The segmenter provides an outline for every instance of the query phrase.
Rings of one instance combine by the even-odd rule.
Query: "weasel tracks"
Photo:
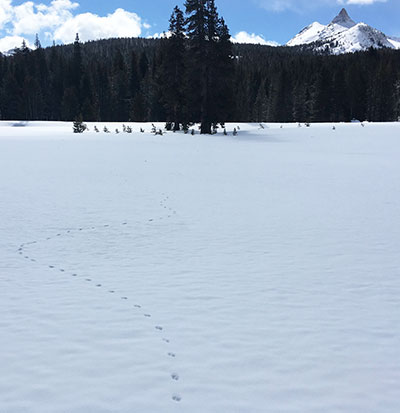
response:
[[[59,232],[52,237],[48,237],[42,242],[48,242],[73,233],[80,233],[88,231],[97,231],[100,229],[114,228],[116,227],[109,224],[103,224],[98,227],[92,226],[86,228],[82,227],[74,229],[69,228],[63,232]],[[160,202],[160,206],[164,213],[158,217],[149,219],[148,222],[151,223],[172,218],[178,212],[167,205],[169,197],[162,193],[163,197]],[[35,258],[30,256],[27,250],[29,246],[39,243],[39,240],[20,244],[17,253],[25,259],[31,262],[38,262]],[[63,267],[46,263],[45,265],[48,269],[77,278],[79,278],[79,273],[75,272],[70,273]],[[83,278],[87,283],[91,283],[95,288],[99,289],[103,288],[103,284],[99,283],[93,283],[93,278]],[[170,379],[174,382],[178,382],[180,379],[179,373],[174,372],[170,374]],[[177,403],[181,402],[182,398],[181,394],[174,393],[171,397],[173,401]],[[154,330],[160,334],[164,332],[164,327],[160,325],[155,325]],[[164,336],[161,338],[162,342],[169,346],[171,344],[171,340]],[[172,352],[166,352],[166,356],[172,359],[177,357],[176,353]],[[130,297],[121,294],[120,299],[127,302],[130,302]],[[132,308],[139,310],[143,310],[142,305],[135,303]],[[150,312],[144,312],[143,316],[148,319],[153,318]],[[117,291],[110,289],[105,290],[109,294],[115,295]],[[124,221],[118,226],[123,227],[129,226],[128,222]]]

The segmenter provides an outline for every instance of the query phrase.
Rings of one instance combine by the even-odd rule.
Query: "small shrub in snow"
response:
[[[87,126],[88,125],[85,125],[81,119],[78,119],[74,121],[73,126],[73,132],[76,133],[82,133],[88,129]]]

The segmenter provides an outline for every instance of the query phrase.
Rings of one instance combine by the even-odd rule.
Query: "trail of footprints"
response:
[[[48,237],[43,241],[49,241],[67,234],[70,234],[74,232],[81,232],[93,230],[93,231],[98,230],[101,228],[111,228],[110,224],[105,224],[98,227],[92,226],[86,228],[82,227],[75,229],[69,229],[62,233],[58,233],[53,237]],[[160,202],[161,207],[168,215],[161,216],[156,219],[152,218],[147,221],[150,223],[154,222],[158,219],[159,220],[170,218],[174,215],[176,215],[176,211],[166,205],[169,197],[163,194],[163,198]],[[23,258],[32,262],[37,262],[37,260],[29,256],[26,250],[29,246],[39,243],[36,241],[32,241],[20,245],[17,251],[20,256],[23,256]],[[52,264],[46,266],[50,269],[66,274],[69,272],[66,269]],[[170,379],[176,382],[180,380],[179,374],[175,372],[170,374]],[[180,402],[182,399],[181,395],[177,394],[173,394],[171,399],[175,402]],[[164,332],[164,328],[158,324],[154,326],[155,331],[159,333]],[[166,356],[172,359],[177,357],[176,353],[172,352],[166,352]],[[168,345],[171,343],[170,339],[166,337],[162,337],[162,341]],[[134,304],[133,308],[140,310],[144,309],[140,304]],[[152,318],[152,314],[144,312],[143,316],[148,319]],[[121,296],[120,299],[124,301],[129,301],[129,297],[125,296]],[[95,288],[101,288],[104,286],[99,283],[95,283]],[[110,294],[116,294],[115,290],[110,289],[106,291]],[[79,277],[79,273],[70,273],[70,276],[75,277]],[[91,283],[94,281],[90,278],[85,278],[86,282]],[[120,226],[127,226],[129,222],[123,222]]]

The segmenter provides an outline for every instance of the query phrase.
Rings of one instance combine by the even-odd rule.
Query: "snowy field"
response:
[[[229,136],[204,137],[169,133],[163,136],[137,133],[141,126],[149,133],[150,125],[132,125],[135,134],[72,134],[72,124],[33,123],[17,128],[11,122],[0,122],[0,413],[338,413],[399,413],[400,407],[400,124],[361,124],[313,125],[309,128],[292,125],[241,125],[238,137],[231,136],[234,125],[228,125]],[[111,131],[122,126],[107,124]]]

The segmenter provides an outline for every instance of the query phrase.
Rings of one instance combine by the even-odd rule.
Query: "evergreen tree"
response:
[[[118,48],[115,53],[113,64],[112,76],[111,91],[112,96],[111,97],[113,104],[113,119],[120,122],[125,121],[129,119],[129,89],[126,87],[129,83],[128,76],[128,72],[123,55]]]
[[[208,64],[207,59],[206,36],[206,0],[186,0],[185,6],[188,17],[186,21],[187,25],[187,35],[189,39],[186,80],[188,86],[187,95],[188,99],[189,117],[192,122],[202,122],[202,132],[211,133],[211,122],[208,118],[207,107],[207,98],[206,94],[208,86],[207,83],[207,70]]]
[[[162,76],[164,84],[163,95],[164,104],[167,118],[167,123],[173,124],[173,130],[176,131],[180,129],[180,125],[186,122],[184,111],[185,101],[184,89],[185,75],[185,22],[183,12],[176,6],[170,19],[170,25],[169,30],[171,35],[169,39],[164,39],[165,47],[162,48],[164,54]]]
[[[38,34],[36,34],[35,39],[35,40],[34,44],[36,49],[40,49],[42,46],[41,47],[41,42],[40,42]]]
[[[81,82],[83,73],[82,59],[81,42],[80,44],[79,34],[76,34],[75,43],[74,41],[73,50],[72,73],[72,85],[76,90],[77,96],[80,97]]]
[[[142,80],[144,79],[148,71],[149,67],[149,61],[145,52],[142,52],[139,63],[139,72]]]
[[[73,55],[68,77],[63,82],[66,86],[63,93],[61,104],[61,112],[64,119],[70,121],[79,117],[82,112],[82,87],[83,67],[81,45],[79,36],[77,33],[73,47]]]
[[[189,54],[190,58],[188,70],[188,76],[190,87],[189,95],[191,99],[190,104],[195,107],[193,121],[201,121],[201,134],[211,134],[213,125],[225,121],[226,112],[225,103],[232,86],[228,81],[225,85],[224,80],[221,76],[222,72],[229,77],[229,70],[233,70],[233,65],[228,63],[231,59],[229,31],[223,20],[219,18],[214,0],[186,0],[185,6],[187,15],[187,32],[189,40]]]
[[[332,91],[332,82],[329,71],[325,67],[321,67],[321,68],[317,75],[314,85],[313,102],[311,118],[312,122],[322,122],[330,119],[331,105],[330,99]]]
[[[84,73],[82,80],[82,84],[81,91],[82,101],[81,110],[83,118],[87,121],[96,121],[99,117],[98,99],[93,89],[92,80],[88,73]]]
[[[348,102],[347,91],[344,74],[342,70],[336,70],[333,75],[331,95],[331,107],[329,108],[330,114],[330,120],[334,122],[338,122],[343,119],[348,119],[349,109],[344,102]]]
[[[223,18],[217,20],[216,33],[216,40],[215,75],[213,88],[214,90],[214,102],[216,102],[216,113],[215,118],[219,123],[223,123],[234,120],[235,107],[234,92],[234,77],[235,71],[232,48],[231,37],[228,27]]]
[[[70,87],[65,89],[61,104],[61,115],[63,120],[67,121],[71,121],[75,119],[79,115],[80,111],[80,106],[79,99],[76,93],[76,89],[74,87]]]
[[[10,71],[6,75],[4,79],[2,79],[3,87],[3,107],[1,111],[3,119],[17,120],[21,120],[24,118],[24,114],[22,112],[23,103],[22,94],[22,90],[20,86],[17,81],[16,77],[14,73]]]
[[[254,104],[252,108],[251,121],[260,123],[258,122],[266,121],[266,115],[264,118],[263,113],[263,107],[265,106],[266,98],[265,81],[261,81],[259,85],[257,95]]]
[[[27,46],[25,39],[22,42],[22,43],[20,51],[22,54],[26,54],[29,53],[29,48]]]
[[[139,91],[135,96],[133,100],[132,107],[132,111],[131,116],[133,121],[138,122],[144,122],[147,120],[146,111],[146,106],[145,108],[146,103],[143,95],[143,91]]]
[[[292,117],[295,122],[304,122],[309,120],[306,114],[306,103],[305,105],[306,97],[306,89],[302,83],[297,83],[293,90],[293,102]]]
[[[73,132],[76,133],[82,133],[87,130],[87,126],[83,123],[82,118],[80,115],[73,123]]]
[[[130,68],[129,89],[130,94],[130,98],[132,101],[134,97],[138,91],[140,86],[140,81],[139,76],[137,59],[135,51],[131,51]]]
[[[400,121],[400,75],[399,77],[396,83],[395,82],[394,96],[395,108],[394,106],[395,113],[395,117],[394,115],[395,120]]]

